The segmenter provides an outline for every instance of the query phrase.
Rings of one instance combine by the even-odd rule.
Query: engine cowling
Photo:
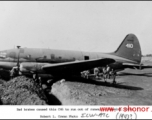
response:
[[[21,63],[20,66],[20,71],[23,73],[35,72],[40,73],[44,73],[43,69],[42,71],[42,66],[46,65],[47,64],[49,63],[43,63],[29,62],[23,62],[25,63]]]

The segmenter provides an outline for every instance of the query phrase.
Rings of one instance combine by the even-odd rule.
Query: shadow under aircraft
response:
[[[124,83],[120,82],[116,84],[114,84],[107,82],[105,82],[101,80],[100,81],[89,79],[81,78],[77,76],[76,78],[76,76],[68,79],[67,80],[67,81],[74,82],[79,82],[83,83],[92,84],[100,86],[104,86],[117,88],[121,89],[134,90],[143,90],[143,88],[134,86],[127,85],[123,85],[123,84]]]
[[[133,73],[122,72],[117,75],[122,76],[128,76],[126,75],[133,76],[131,75],[141,76],[152,77],[152,72],[148,73],[139,73],[141,74]]]

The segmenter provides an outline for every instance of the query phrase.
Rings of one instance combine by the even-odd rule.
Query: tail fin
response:
[[[128,34],[124,39],[118,48],[114,53],[116,55],[127,59],[132,60],[138,63],[142,62],[141,61],[141,56],[142,56],[140,44],[137,37],[133,34]]]

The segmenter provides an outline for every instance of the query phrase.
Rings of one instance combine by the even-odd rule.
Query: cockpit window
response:
[[[0,58],[5,58],[7,53],[2,51],[0,53]]]

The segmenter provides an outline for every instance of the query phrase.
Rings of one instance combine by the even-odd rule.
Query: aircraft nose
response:
[[[7,54],[7,52],[5,51],[0,51],[0,58],[6,58]]]

